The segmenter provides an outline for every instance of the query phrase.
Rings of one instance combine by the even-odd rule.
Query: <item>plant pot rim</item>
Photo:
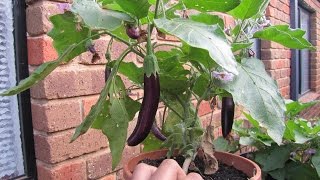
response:
[[[249,177],[250,177],[250,180],[261,180],[261,168],[254,162],[250,160],[240,156],[233,154],[225,152],[221,152],[215,151],[215,156],[217,159],[225,164],[232,166],[237,169],[243,172]],[[128,160],[128,162],[124,164],[123,169],[123,174],[125,179],[131,179],[133,170],[138,163],[140,161],[147,158],[152,159],[158,159],[162,157],[165,157],[168,150],[167,149],[163,149],[163,150],[152,151],[150,152],[142,153]]]

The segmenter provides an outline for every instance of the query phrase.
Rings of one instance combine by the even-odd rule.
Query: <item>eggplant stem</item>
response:
[[[192,161],[192,157],[189,157],[185,159],[183,165],[183,167],[182,168],[185,173],[188,174],[188,170],[190,165]]]

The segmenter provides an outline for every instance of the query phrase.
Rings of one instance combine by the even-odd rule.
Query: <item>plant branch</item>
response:
[[[188,174],[188,170],[190,165],[192,161],[192,157],[187,157],[184,162],[183,165],[183,167],[182,168],[185,173]]]
[[[144,55],[140,52],[133,48],[135,46],[133,45],[138,45],[139,43],[132,44],[128,42],[124,39],[110,32],[106,31],[105,30],[103,34],[106,34],[123,43],[130,47],[131,51],[135,53],[141,57],[144,58]]]

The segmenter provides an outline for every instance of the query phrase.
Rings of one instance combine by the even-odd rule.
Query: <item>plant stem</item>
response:
[[[107,31],[103,31],[103,34],[106,34],[123,43],[130,47],[131,51],[135,53],[141,57],[144,58],[144,55],[140,52],[136,50],[132,47],[135,47],[130,43],[128,42],[124,39],[112,33]],[[137,43],[133,44],[135,45],[139,44]]]
[[[183,168],[183,170],[187,175],[189,167],[192,161],[192,157],[187,157],[184,162],[183,165],[182,170]]]

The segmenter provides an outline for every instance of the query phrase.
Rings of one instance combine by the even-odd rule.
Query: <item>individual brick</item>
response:
[[[27,31],[30,37],[31,36],[36,36],[48,33],[52,28],[52,24],[49,20],[50,16],[61,13],[63,13],[63,11],[58,8],[58,6],[59,2],[46,1],[38,0],[39,1],[27,7],[26,12]],[[60,0],[60,4],[62,2],[66,2],[69,0]]]
[[[43,80],[31,88],[31,95],[33,98],[48,99],[56,99],[61,98],[74,97],[86,95],[91,95],[100,93],[105,84],[104,75],[104,70],[105,72],[104,66],[94,66],[90,67],[81,65],[76,65],[74,66],[65,66],[59,67],[55,70]]]
[[[64,99],[60,100],[52,100],[48,101],[44,100],[32,100],[31,104],[33,124],[33,128],[40,131],[48,132],[52,132],[59,131],[76,127],[78,125],[82,122],[81,111],[81,105],[79,99]]]
[[[37,161],[37,171],[38,179],[41,180],[81,180],[86,179],[87,175],[86,174],[86,164],[84,160],[80,159],[76,159],[76,160],[67,161],[62,163],[58,165],[53,165],[55,166],[48,165],[40,161]]]
[[[102,148],[107,147],[108,142],[105,136],[100,131],[91,129],[85,134],[81,136],[76,140],[74,142],[70,143],[71,138],[75,131],[76,130],[72,129],[61,132],[50,134],[41,133],[36,131],[34,135],[35,147],[35,153],[37,159],[47,163],[57,163],[69,159],[100,150]]]
[[[41,35],[43,36],[35,37],[28,37],[27,41],[28,53],[28,61],[29,65],[39,65],[45,62],[56,60],[58,58],[58,54],[54,48],[52,43],[53,43],[52,39],[46,35]]]

